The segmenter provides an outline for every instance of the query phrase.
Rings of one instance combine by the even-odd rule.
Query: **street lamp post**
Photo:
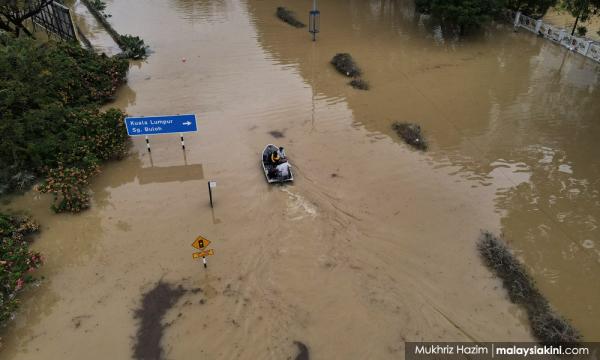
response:
[[[309,32],[312,33],[313,41],[316,41],[316,35],[319,31],[320,29],[320,12],[317,8],[317,0],[313,0],[313,8],[309,13]]]

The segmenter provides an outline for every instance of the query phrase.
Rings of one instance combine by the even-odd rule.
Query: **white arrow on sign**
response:
[[[190,121],[186,121],[188,122],[184,122],[181,124],[188,126],[192,124]]]

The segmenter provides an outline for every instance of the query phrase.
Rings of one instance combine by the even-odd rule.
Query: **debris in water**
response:
[[[350,54],[346,53],[338,53],[332,58],[331,62],[336,68],[340,73],[349,77],[357,77],[361,75],[361,71],[355,63]]]
[[[143,295],[142,304],[141,308],[135,310],[134,317],[140,320],[137,331],[133,357],[136,359],[164,359],[164,351],[161,345],[161,341],[165,326],[162,322],[162,319],[167,312],[178,300],[186,291],[181,285],[175,287],[165,282],[159,281],[154,288]]]
[[[523,306],[526,310],[535,337],[543,344],[555,344],[567,342],[576,343],[581,340],[581,335],[568,321],[557,314],[536,287],[533,279],[529,276],[524,267],[507,248],[502,241],[489,232],[483,232],[477,245],[479,251],[487,266],[502,280],[512,302]]]
[[[289,24],[297,28],[302,28],[306,26],[305,24],[296,19],[294,13],[284,7],[278,7],[277,10],[276,14],[280,19]]]
[[[360,78],[354,78],[349,84],[353,87],[360,90],[369,90],[369,86],[368,82]]]
[[[299,353],[298,354],[295,358],[295,360],[309,360],[309,351],[307,346],[303,343],[299,341],[294,341],[294,343],[298,348]]]
[[[428,145],[421,132],[420,126],[416,124],[408,123],[395,122],[392,126],[393,130],[397,132],[399,136],[403,138],[406,143],[420,150],[427,150]]]
[[[284,133],[281,131],[273,130],[275,131],[270,131],[269,134],[273,136],[275,138],[281,138],[285,137]]]

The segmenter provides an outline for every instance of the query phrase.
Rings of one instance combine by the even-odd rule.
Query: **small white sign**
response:
[[[216,181],[209,181],[209,184],[210,188],[216,188],[217,184]]]

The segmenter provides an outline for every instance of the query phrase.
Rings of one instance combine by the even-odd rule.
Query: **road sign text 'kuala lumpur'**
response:
[[[194,132],[197,131],[196,117],[195,114],[186,114],[184,115],[150,116],[136,117],[129,117],[125,118],[125,122],[129,136],[152,135],[174,133]]]

